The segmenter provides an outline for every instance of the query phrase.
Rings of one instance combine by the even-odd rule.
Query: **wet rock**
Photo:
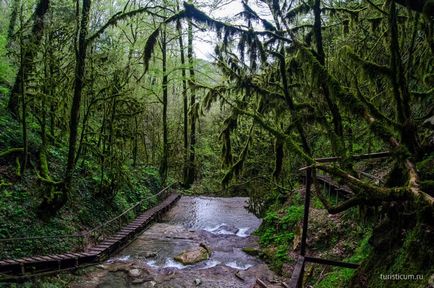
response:
[[[245,280],[243,275],[241,274],[243,274],[242,271],[237,271],[234,275],[239,279],[244,282]]]
[[[217,228],[212,230],[211,232],[217,234],[233,234],[235,235],[239,230],[239,229],[232,225],[222,225]]]
[[[207,251],[208,255],[211,256],[212,252],[211,248],[207,245],[203,243],[200,243],[199,246],[203,248]]]
[[[141,284],[145,282],[153,282],[153,280],[154,280],[152,276],[144,276],[146,277],[142,277],[132,280],[131,283],[137,285],[137,284]]]
[[[242,251],[249,255],[254,256],[258,256],[260,254],[260,250],[258,248],[252,247],[244,247],[246,248],[242,248]]]
[[[149,288],[156,287],[156,284],[158,284],[154,281],[150,281],[148,282],[147,282],[141,287],[145,288]]]
[[[182,252],[182,253],[174,257],[174,260],[184,265],[190,265],[209,259],[210,254],[208,248],[204,248],[207,246],[203,245],[200,245],[200,246],[196,248],[189,251]]]
[[[143,257],[148,258],[154,258],[158,256],[158,253],[156,252],[151,251],[153,252],[145,252],[145,255],[144,253]]]
[[[107,275],[103,280],[97,287],[98,288],[103,288],[122,287],[127,287],[127,280],[125,276],[125,273],[121,272],[117,272],[115,273],[108,273]]]
[[[106,270],[110,272],[116,272],[120,271],[129,272],[130,268],[131,270],[132,263],[114,263],[110,264],[106,264],[100,265],[97,267]]]
[[[130,270],[129,269],[128,275],[133,278],[136,278],[142,275],[142,270],[140,269],[135,268]]]

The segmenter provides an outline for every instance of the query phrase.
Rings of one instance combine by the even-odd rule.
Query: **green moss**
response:
[[[362,268],[361,274],[365,275],[368,287],[376,288],[427,287],[429,279],[434,272],[434,248],[432,245],[432,232],[427,231],[422,225],[417,225],[406,233],[403,243],[387,251],[377,251],[371,254],[368,260]],[[385,280],[384,277],[397,277],[393,275],[402,275],[399,277],[418,277],[423,279],[403,280]],[[359,283],[353,287],[361,287]]]
[[[242,248],[242,251],[249,255],[254,256],[259,256],[260,254],[260,250],[256,248],[252,247],[246,247]]]
[[[337,269],[327,274],[323,280],[317,285],[313,286],[316,288],[346,288],[350,280],[353,276],[355,272],[354,269],[342,268],[341,269]]]
[[[318,284],[313,287],[317,288],[346,288],[355,274],[357,270],[346,268],[334,268],[331,272],[326,275]],[[354,253],[350,258],[344,259],[344,262],[355,263],[359,263],[368,257],[369,253],[373,250],[369,244],[369,240],[371,236],[371,232],[368,232],[360,242]]]
[[[262,223],[261,226],[256,233],[259,237],[260,243],[263,248],[261,256],[268,262],[270,263],[273,270],[280,272],[284,263],[288,263],[291,260],[288,255],[290,250],[292,248],[291,244],[294,238],[296,226],[299,224],[303,217],[303,213],[304,209],[302,205],[293,205],[279,209],[273,206],[267,211]]]
[[[433,154],[428,157],[427,157],[423,160],[419,162],[418,162],[416,166],[420,174],[420,175],[423,179],[430,180],[434,179],[434,154]]]

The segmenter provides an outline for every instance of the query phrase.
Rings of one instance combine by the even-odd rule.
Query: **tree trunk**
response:
[[[188,124],[188,104],[187,85],[185,65],[185,60],[184,47],[181,24],[177,22],[177,25],[179,36],[180,55],[181,65],[182,86],[183,108],[183,142],[184,152],[183,150],[184,155],[183,176],[183,182],[185,186],[188,181]]]
[[[195,77],[193,53],[193,29],[191,20],[188,20],[188,55],[190,83],[190,142],[188,170],[187,177],[186,186],[189,187],[194,182],[196,174],[195,167],[195,155],[196,133],[196,115],[195,110],[196,98],[195,92],[192,88],[192,85],[195,81]]]
[[[19,89],[21,93],[22,115],[22,128],[23,146],[24,152],[23,150],[22,160],[20,168],[20,175],[24,178],[24,174],[27,167],[28,153],[28,147],[27,126],[27,122],[26,118],[27,110],[26,91],[25,86],[25,81],[21,81]],[[26,50],[24,46],[23,37],[22,31],[20,34],[20,45],[21,49],[20,58],[21,73],[20,75],[23,80],[27,69],[25,62],[26,55],[24,54]],[[20,18],[21,25],[25,24],[24,23],[22,7],[21,5]]]
[[[162,68],[163,74],[162,85],[163,99],[162,97],[163,107],[163,150],[162,159],[161,159],[159,172],[161,181],[164,186],[167,178],[168,162],[168,136],[167,117],[168,95],[168,87],[167,64],[167,49],[166,36],[166,32],[165,27],[162,32],[161,42],[162,60]]]
[[[10,47],[15,29],[18,14],[18,10],[20,6],[20,0],[13,0],[12,9],[8,28],[7,41],[7,47]]]
[[[391,69],[391,78],[393,94],[396,102],[396,109],[397,113],[396,117],[398,122],[402,124],[402,128],[400,130],[401,141],[413,155],[417,154],[420,149],[420,144],[417,135],[417,130],[411,118],[410,99],[410,94],[404,69],[398,40],[399,38],[397,20],[397,11],[395,6],[395,2],[391,1],[390,6],[389,20],[390,30],[390,43],[391,61],[390,65]]]
[[[343,133],[342,118],[339,109],[337,105],[333,100],[329,90],[328,83],[322,78],[320,78],[320,83],[322,92],[325,98],[327,104],[332,115],[332,119],[334,130],[335,135],[331,135],[333,140],[332,146],[335,150],[335,154],[340,155],[344,152]],[[325,67],[325,54],[323,44],[322,34],[321,13],[321,0],[316,0],[313,7],[314,15],[314,31],[315,39],[317,50],[317,56],[319,63]]]
[[[66,202],[71,185],[74,170],[76,161],[75,160],[75,151],[77,139],[81,99],[84,83],[85,69],[86,47],[87,49],[86,41],[91,3],[91,0],[83,0],[82,15],[78,39],[78,50],[76,54],[76,64],[74,86],[74,92],[70,116],[70,126],[69,124],[70,131],[68,157],[65,174],[62,205]]]
[[[8,108],[12,115],[18,118],[19,102],[19,97],[22,93],[22,83],[27,81],[29,74],[32,72],[34,64],[33,62],[36,55],[42,39],[44,28],[44,18],[49,8],[50,0],[40,0],[37,5],[34,14],[34,21],[31,35],[28,40],[28,43],[26,43],[26,47],[23,47],[23,60],[20,64],[13,88],[11,92],[8,104]]]

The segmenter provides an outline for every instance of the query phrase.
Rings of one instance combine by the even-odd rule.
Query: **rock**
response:
[[[200,243],[199,246],[203,248],[207,251],[208,255],[211,256],[212,252],[211,248],[207,245],[203,243]]]
[[[245,280],[243,276],[241,271],[238,270],[234,275],[239,279],[244,282]]]
[[[132,279],[131,284],[135,285],[144,283],[145,281],[146,283],[146,279],[142,278],[137,278],[133,280]]]
[[[150,281],[146,283],[142,286],[146,288],[151,288],[156,286],[157,283],[154,281]]]
[[[156,252],[146,252],[143,256],[146,258],[153,258],[157,256],[159,254]]]
[[[141,284],[145,282],[153,282],[153,280],[154,280],[152,276],[145,276],[147,277],[143,277],[137,278],[131,281],[132,284]],[[150,285],[152,285],[151,283]]]
[[[258,256],[260,254],[260,250],[258,248],[252,247],[244,247],[246,248],[242,248],[242,251],[249,255],[254,256]]]
[[[113,263],[111,264],[107,264],[99,265],[98,268],[101,268],[108,271],[113,272],[122,271],[127,272],[130,270],[132,263]]]
[[[133,278],[137,278],[142,275],[142,270],[135,268],[130,270],[129,269],[128,275]]]
[[[195,279],[194,282],[195,285],[197,286],[201,285],[202,281],[199,279]]]
[[[101,283],[97,285],[97,288],[102,288],[121,287],[127,287],[128,283],[124,273],[122,272],[116,272],[114,273],[108,273],[106,277],[103,278]]]
[[[210,249],[204,245],[201,244],[200,246],[196,248],[189,251],[185,251],[178,255],[174,257],[174,260],[184,265],[189,265],[193,264],[209,259],[210,254],[208,249]]]
[[[228,225],[224,224],[213,230],[211,232],[215,234],[231,234],[235,235],[239,230],[237,227],[230,225]]]

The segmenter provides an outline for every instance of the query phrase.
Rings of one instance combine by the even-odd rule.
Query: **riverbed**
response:
[[[246,210],[248,198],[240,197],[224,198],[183,196],[172,209],[163,216],[162,220],[152,225],[125,248],[102,264],[83,270],[82,275],[70,286],[75,288],[88,287],[165,287],[205,287],[209,288],[242,287],[256,287],[256,279],[260,279],[270,287],[280,287],[283,280],[273,273],[263,261],[242,251],[246,247],[253,248],[258,247],[258,238],[251,234],[261,225],[261,220]],[[174,260],[174,257],[186,251],[191,251],[205,246],[210,252],[209,258],[191,265],[184,265]]]

